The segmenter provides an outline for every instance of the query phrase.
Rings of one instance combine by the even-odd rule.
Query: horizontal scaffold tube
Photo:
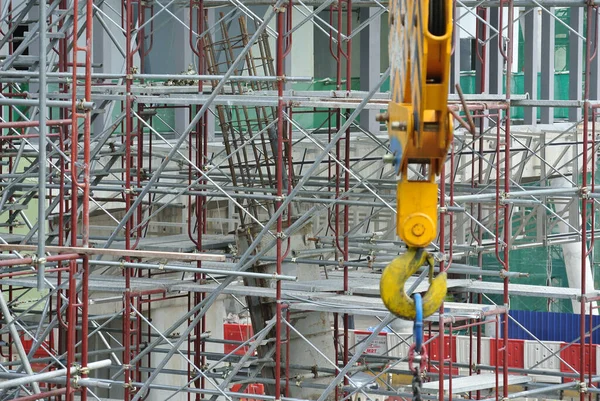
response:
[[[6,389],[34,383],[42,382],[45,380],[63,376],[67,374],[67,368],[52,371],[21,377],[6,381],[0,383],[0,389]],[[80,370],[85,369],[88,371],[109,367],[112,363],[110,359],[94,362],[90,362],[87,366],[83,367],[74,366],[70,368],[70,374],[73,375],[77,374]]]

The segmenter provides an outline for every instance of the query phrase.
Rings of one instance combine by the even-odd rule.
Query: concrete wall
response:
[[[177,321],[188,309],[187,298],[179,298],[170,300],[153,303],[151,316],[146,311],[144,315],[151,318],[151,322],[155,329],[151,329],[151,334],[155,335],[164,331]],[[178,349],[184,356],[177,353],[170,359],[165,368],[183,372],[185,374],[173,374],[165,373],[160,375],[154,383],[175,386],[184,386],[187,382],[187,369],[190,364],[186,361],[187,341]],[[206,312],[206,332],[210,333],[210,338],[223,339],[223,326],[226,316],[226,304],[227,296],[221,295]],[[122,303],[91,304],[90,314],[116,313],[121,307]],[[123,396],[123,389],[118,386],[114,386],[109,390],[98,390],[97,394],[103,397],[108,397],[121,400]],[[147,401],[163,401],[174,392],[151,389]],[[97,335],[90,339],[90,350],[107,349],[101,338]],[[206,349],[207,353],[223,353],[223,344],[207,342]],[[155,366],[162,361],[165,356],[165,352],[154,352],[152,357],[150,366]],[[104,336],[114,348],[121,346],[122,338],[120,334],[112,339],[108,336]],[[115,374],[115,372],[104,369],[95,372],[94,377],[100,377],[105,378]],[[169,399],[176,401],[187,401],[187,394],[183,392]],[[120,330],[123,322],[119,319],[112,322],[108,327]],[[209,360],[207,364],[212,369],[224,366]],[[174,332],[179,333],[186,329],[188,324],[183,324]],[[169,345],[165,344],[157,347],[158,350],[169,350]],[[105,359],[107,355],[90,357],[90,360]],[[90,298],[102,297],[103,294],[90,294]],[[116,355],[120,361],[123,352],[117,350]],[[168,339],[172,342],[177,341],[177,334]],[[141,377],[146,378],[151,373],[146,370]],[[205,388],[215,388],[208,380]],[[144,358],[142,366],[147,367],[147,358]],[[147,332],[147,325],[143,323],[143,333]],[[146,336],[143,341],[148,341]],[[104,294],[109,296],[115,294]]]

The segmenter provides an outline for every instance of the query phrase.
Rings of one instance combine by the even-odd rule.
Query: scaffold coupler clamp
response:
[[[412,386],[413,396],[413,400],[421,401],[421,397],[423,377],[422,376],[426,370],[428,359],[427,351],[423,344],[423,312],[422,299],[420,294],[414,294],[413,296],[416,312],[416,317],[414,321],[413,330],[414,343],[410,347],[408,353],[408,361],[409,369],[413,374]],[[418,363],[415,368],[414,364],[416,360]]]

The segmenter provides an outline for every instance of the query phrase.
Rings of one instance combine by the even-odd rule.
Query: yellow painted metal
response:
[[[389,22],[390,28],[389,47],[392,97],[385,117],[396,169],[400,176],[397,188],[397,234],[409,247],[409,252],[395,259],[383,272],[380,285],[381,296],[387,308],[397,316],[407,319],[415,319],[414,302],[405,294],[404,283],[426,260],[430,265],[430,288],[423,299],[424,316],[428,316],[440,307],[446,294],[446,273],[441,273],[433,280],[433,258],[423,250],[438,236],[438,187],[434,179],[441,173],[453,136],[452,120],[447,106],[453,29],[452,14],[453,0],[389,0]],[[413,165],[424,175],[422,180],[409,180],[409,165]]]
[[[387,119],[389,137],[398,143],[396,159],[401,179],[398,189],[397,235],[410,246],[424,247],[431,243],[437,232],[437,208],[432,206],[431,196],[437,204],[437,194],[432,193],[434,178],[440,174],[452,139],[452,120],[447,107],[452,41],[452,0],[392,0],[390,8],[390,58],[392,66],[392,100],[389,105]],[[427,165],[425,180],[408,183],[408,164]],[[417,236],[412,233],[425,227],[425,232]],[[421,201],[416,194],[421,194]]]
[[[397,185],[397,231],[400,237],[409,247],[425,247],[431,243],[437,235],[437,226],[438,188],[437,184],[429,182],[415,182],[402,180]]]
[[[416,316],[416,312],[414,302],[405,292],[405,284],[409,277],[415,273],[418,269],[426,263],[429,265],[429,280],[430,284],[429,288],[423,297],[423,318],[428,317],[437,311],[442,304],[447,292],[446,276],[445,272],[439,274],[433,279],[433,271],[434,261],[433,256],[421,248],[409,248],[408,252],[394,259],[386,268],[383,272],[380,282],[380,294],[386,308],[396,316],[406,320],[414,320]]]

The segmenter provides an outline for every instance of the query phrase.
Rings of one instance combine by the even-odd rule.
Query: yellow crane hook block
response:
[[[408,252],[394,259],[383,271],[380,283],[380,291],[381,297],[387,309],[396,316],[406,320],[415,320],[416,316],[416,310],[414,301],[405,292],[405,284],[409,277],[414,274],[426,261],[429,265],[429,278],[430,286],[424,296],[422,301],[424,318],[429,316],[436,312],[440,307],[446,295],[447,290],[446,277],[445,272],[439,274],[433,279],[434,257],[422,248],[410,248]]]
[[[389,52],[391,68],[390,86],[392,97],[386,113],[377,118],[387,123],[391,154],[385,158],[392,162],[399,177],[397,187],[397,235],[408,245],[408,252],[392,261],[383,272],[380,284],[381,298],[388,309],[396,316],[414,321],[416,312],[414,302],[405,292],[404,287],[407,279],[427,261],[430,266],[430,287],[423,299],[423,317],[431,316],[441,305],[447,292],[446,273],[442,273],[433,279],[433,257],[424,250],[438,235],[438,187],[435,180],[440,175],[453,139],[452,121],[447,104],[449,84],[453,29],[452,15],[453,7],[452,0],[389,0]],[[413,176],[409,180],[409,164],[412,168]]]
[[[391,159],[400,177],[397,187],[397,235],[410,247],[427,247],[437,236],[437,222],[438,188],[434,178],[440,174],[453,138],[452,120],[447,105],[453,30],[452,21],[452,0],[391,0],[390,5],[389,20],[390,26],[389,49],[391,68],[390,84],[392,96],[387,113],[379,117],[379,121],[386,121],[392,154]],[[409,180],[408,173],[409,164],[422,174],[420,178]]]

